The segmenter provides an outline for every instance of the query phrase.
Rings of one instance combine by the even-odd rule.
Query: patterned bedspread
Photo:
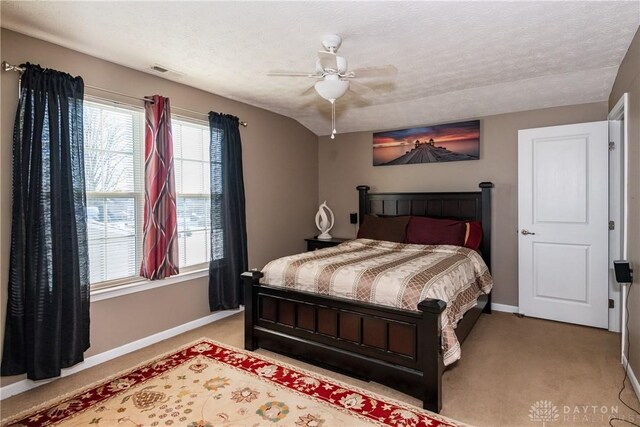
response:
[[[396,243],[366,239],[356,239],[333,247],[286,257],[271,261],[263,270],[264,276],[261,282],[265,284],[395,307],[402,309],[418,311],[417,304],[427,298],[435,298],[446,302],[447,306],[441,316],[444,365],[449,365],[460,358],[461,350],[454,329],[464,313],[476,305],[479,296],[490,291],[493,285],[493,280],[485,263],[477,252],[463,247],[443,245],[432,246]]]

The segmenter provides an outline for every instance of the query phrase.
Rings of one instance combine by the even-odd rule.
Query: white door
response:
[[[519,131],[518,154],[519,312],[529,316],[605,328],[608,322],[608,123],[604,121],[524,130]]]

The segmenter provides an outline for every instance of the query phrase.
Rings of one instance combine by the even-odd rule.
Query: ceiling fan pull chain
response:
[[[335,127],[335,100],[331,100],[332,110],[332,128],[331,139],[335,139],[336,130]]]

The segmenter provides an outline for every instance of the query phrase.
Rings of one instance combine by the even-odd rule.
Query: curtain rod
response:
[[[85,83],[85,87],[96,90],[132,99],[144,102],[148,102],[152,100],[146,97],[142,97],[142,98],[103,88],[86,84]],[[24,72],[25,69],[22,67],[10,64],[4,60],[1,65],[3,71],[12,71],[20,73]],[[199,115],[208,116],[208,114],[184,108],[173,106],[170,107],[173,109],[179,110]],[[248,123],[244,121],[240,121],[239,124],[244,127],[248,127]]]

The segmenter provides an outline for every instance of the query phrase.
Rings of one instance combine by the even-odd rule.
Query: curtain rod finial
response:
[[[3,71],[12,71],[23,72],[25,69],[19,66],[16,66],[11,64],[6,61],[2,61],[1,66]]]

